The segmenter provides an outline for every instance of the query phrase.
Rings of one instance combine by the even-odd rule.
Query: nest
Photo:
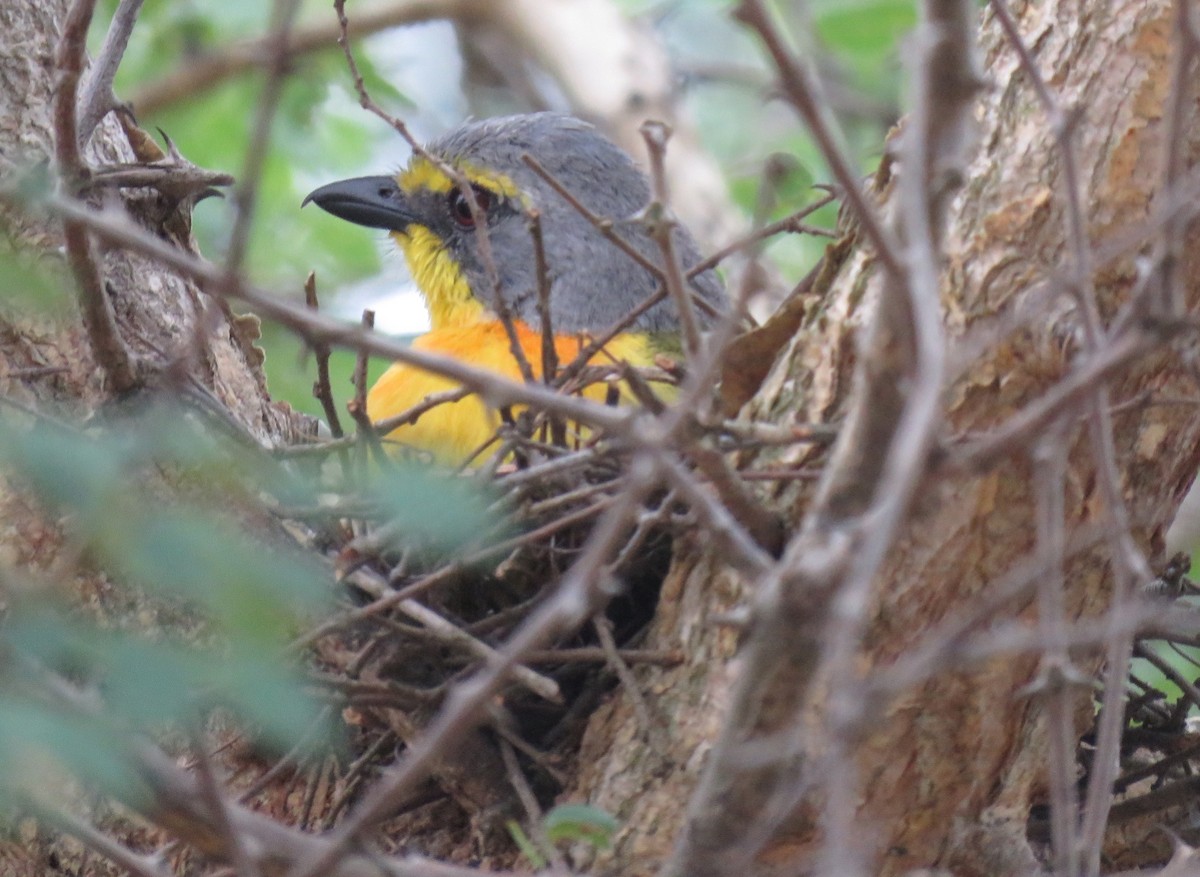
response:
[[[1195,802],[1200,785],[1200,722],[1193,715],[1200,706],[1200,638],[1194,633],[1194,617],[1190,614],[1200,590],[1186,575],[1191,561],[1182,553],[1171,559],[1162,574],[1148,587],[1146,596],[1152,597],[1157,618],[1140,626],[1148,632],[1135,641],[1122,722],[1119,769],[1113,785],[1113,800],[1104,837],[1105,869],[1122,871],[1169,860],[1179,841],[1191,846],[1200,844],[1200,824],[1197,820]],[[1076,750],[1079,797],[1082,801],[1097,766],[1095,758],[1102,723],[1102,686],[1097,686],[1093,726],[1083,735]],[[1027,831],[1032,842],[1048,846],[1050,841],[1050,809],[1047,802],[1032,808]]]
[[[595,522],[626,483],[619,451],[595,445],[565,449],[530,439],[528,426],[502,429],[501,465],[456,477],[488,482],[493,528],[447,559],[363,509],[360,517],[344,520],[321,536],[342,575],[348,612],[336,626],[312,636],[318,668],[315,677],[352,730],[352,753],[308,772],[306,797],[317,799],[306,811],[310,827],[331,827],[364,787],[422,734],[454,684],[471,674],[555,591],[562,574],[573,565]],[[526,821],[531,808],[547,808],[573,780],[578,749],[589,717],[638,664],[677,665],[680,655],[641,648],[670,562],[672,535],[689,523],[689,514],[667,493],[652,496],[628,527],[620,551],[606,568],[614,596],[601,616],[550,647],[526,656],[501,697],[491,704],[486,721],[383,826],[383,838],[403,838],[404,849],[459,861],[479,861],[482,853],[514,848],[506,824]]]

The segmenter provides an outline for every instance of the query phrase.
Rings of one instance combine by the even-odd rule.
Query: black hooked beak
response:
[[[337,181],[314,190],[302,201],[302,207],[311,201],[326,211],[347,221],[369,227],[402,232],[417,218],[408,205],[395,180],[388,176],[370,176]]]

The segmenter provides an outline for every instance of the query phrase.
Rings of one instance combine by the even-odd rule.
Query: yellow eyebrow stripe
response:
[[[450,191],[454,183],[442,170],[422,156],[414,156],[408,167],[399,173],[396,178],[399,185],[404,194],[409,195],[422,191],[430,191],[438,193],[446,193]],[[490,172],[463,162],[453,167],[473,184],[484,188],[504,197],[517,197],[521,194],[519,189],[508,175]]]

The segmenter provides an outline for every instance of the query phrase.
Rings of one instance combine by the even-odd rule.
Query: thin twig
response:
[[[130,877],[171,877],[170,873],[161,866],[157,860],[162,857],[150,857],[137,854],[117,843],[107,835],[72,815],[62,808],[45,806],[36,800],[24,798],[21,805],[34,814],[38,820],[76,838],[84,846],[129,872]]]
[[[653,200],[644,212],[644,222],[650,236],[657,244],[663,259],[663,278],[668,292],[675,305],[685,352],[690,359],[699,352],[700,334],[691,297],[686,289],[683,271],[674,244],[675,220],[670,208],[666,179],[665,162],[666,145],[671,133],[671,128],[662,122],[648,121],[642,124],[640,131],[648,149]]]
[[[77,111],[79,143],[85,144],[101,120],[117,103],[113,90],[113,82],[144,0],[121,0],[114,13],[100,51],[92,64],[84,81]]]
[[[313,348],[317,369],[317,379],[313,387],[313,395],[320,403],[334,439],[341,438],[344,434],[331,387],[329,365],[331,353],[329,345],[324,343],[316,343]],[[315,272],[310,271],[304,285],[306,305],[314,311],[320,310],[316,289]]]
[[[427,631],[435,634],[439,642],[452,645],[467,652],[472,657],[485,661],[497,660],[496,650],[445,619],[433,611],[414,600],[403,600],[396,605],[399,610],[425,627]],[[559,686],[555,681],[518,663],[512,668],[513,680],[538,696],[552,703],[563,703],[563,697]]]
[[[529,405],[554,410],[568,420],[577,421],[594,429],[627,430],[632,413],[576,397],[562,395],[549,388],[512,381],[492,371],[478,368],[451,357],[432,354],[307,310],[278,295],[252,285],[239,275],[231,277],[211,264],[167,244],[114,212],[90,210],[75,200],[50,194],[41,203],[58,215],[82,223],[105,242],[139,251],[198,280],[209,294],[245,301],[259,314],[291,329],[307,342],[324,341],[335,347],[361,350],[443,376],[464,386],[495,404]]]
[[[196,772],[199,779],[199,788],[204,802],[210,813],[212,821],[224,838],[227,853],[239,877],[260,877],[260,870],[248,851],[244,839],[236,829],[230,817],[229,810],[230,802],[225,799],[203,739],[202,720],[196,720],[192,733],[193,750],[195,754]]]
[[[289,67],[288,41],[300,0],[273,0],[266,54],[267,77],[255,104],[256,111],[240,177],[232,195],[235,212],[224,269],[230,274],[238,273],[243,265],[249,241],[250,225],[253,219],[259,190],[259,185],[268,154],[272,125]]]
[[[456,747],[486,714],[486,707],[525,652],[538,648],[555,636],[577,627],[606,600],[605,559],[621,539],[628,521],[656,481],[647,461],[633,460],[626,486],[591,534],[579,558],[557,588],[556,592],[527,618],[498,653],[499,657],[452,690],[443,709],[410,747],[398,765],[377,783],[354,811],[328,837],[328,844],[322,853],[303,865],[294,865],[288,877],[313,877],[340,859],[355,840],[389,814],[394,806],[434,769],[437,762]]]
[[[608,664],[621,683],[623,692],[628,698],[640,726],[645,734],[650,735],[656,727],[649,708],[638,681],[621,655],[614,638],[611,620],[605,617],[598,616],[593,618],[592,624]]]
[[[887,272],[899,278],[904,276],[899,244],[884,226],[878,213],[865,197],[859,175],[840,146],[842,139],[824,101],[820,99],[817,81],[812,71],[789,50],[762,0],[742,0],[733,14],[758,33],[772,58],[780,75],[784,93],[803,119],[843,191],[844,196]]]
[[[77,284],[80,308],[93,352],[115,392],[122,393],[138,384],[137,369],[133,355],[122,340],[95,250],[85,224],[71,218],[64,218],[64,241],[68,259]],[[80,151],[80,140],[77,119],[77,95],[84,64],[87,34],[96,0],[74,0],[65,20],[56,55],[56,64],[60,75],[55,95],[53,118],[57,169],[68,197],[77,195],[86,182],[88,172]]]
[[[178,59],[178,66],[152,81],[140,83],[130,100],[139,115],[148,116],[204,93],[224,81],[261,67],[263,58],[271,49],[271,34],[229,42],[205,52]],[[355,19],[355,33],[359,39],[386,29],[443,18],[456,20],[471,12],[477,0],[390,0],[386,3],[372,4],[361,10]],[[297,26],[288,44],[290,60],[294,61],[299,55],[327,50],[341,32],[337,23],[323,16],[318,20]]]
[[[512,745],[507,739],[500,739],[500,751],[509,781],[517,795],[526,814],[528,830],[539,851],[558,869],[566,871],[566,863],[561,854],[547,836],[543,824],[543,814],[531,787],[518,762]]]
[[[806,225],[801,220],[834,201],[837,197],[836,193],[827,193],[819,199],[786,217],[753,230],[741,238],[716,251],[687,270],[686,276],[690,279],[719,265],[724,259],[781,233],[806,233],[826,237],[836,237],[836,232]]]

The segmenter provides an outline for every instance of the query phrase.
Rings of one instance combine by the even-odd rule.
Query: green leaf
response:
[[[498,523],[489,512],[487,496],[474,481],[458,476],[449,476],[412,465],[398,465],[379,472],[372,480],[369,492],[390,524],[400,533],[401,541],[415,540],[429,544],[437,550],[453,552],[476,540],[483,534],[492,532]]]
[[[98,534],[100,548],[108,563],[147,589],[183,598],[201,605],[223,630],[259,642],[277,642],[288,635],[298,613],[313,612],[326,605],[328,574],[311,558],[282,544],[269,545],[193,509],[150,506],[134,509]]]
[[[55,672],[79,680],[84,687],[97,690],[103,702],[108,723],[152,733],[173,722],[189,724],[210,708],[223,706],[258,729],[260,740],[281,750],[294,746],[306,736],[315,741],[332,738],[332,726],[323,723],[315,736],[308,733],[317,724],[321,706],[308,695],[299,671],[282,663],[277,648],[233,635],[225,645],[184,644],[172,641],[151,641],[126,631],[102,631],[61,617],[45,606],[17,606],[3,628],[3,640],[10,648]]]
[[[6,411],[0,411],[0,461],[13,467],[44,500],[59,508],[88,515],[99,513],[121,482],[124,460],[123,451],[114,445],[90,439],[80,434],[40,423],[31,428],[17,424],[16,418]]]
[[[508,831],[521,852],[535,869],[540,870],[545,868],[548,863],[545,856],[539,851],[536,845],[516,821],[509,819],[505,824]]]
[[[575,841],[587,843],[598,849],[609,849],[612,838],[620,824],[612,815],[597,807],[585,804],[563,804],[552,808],[545,816],[543,824],[546,835],[552,842],[565,841]]]
[[[863,55],[881,56],[893,48],[901,37],[916,25],[916,13],[912,0],[869,0],[860,3],[840,5],[817,14],[815,22],[817,33],[824,42],[834,50]]]
[[[7,696],[0,700],[0,800],[20,792],[45,793],[53,779],[53,768],[59,766],[129,801],[129,797],[139,785],[136,774],[121,747],[121,742],[115,733],[98,722],[91,721],[76,714],[63,714],[45,706]]]

